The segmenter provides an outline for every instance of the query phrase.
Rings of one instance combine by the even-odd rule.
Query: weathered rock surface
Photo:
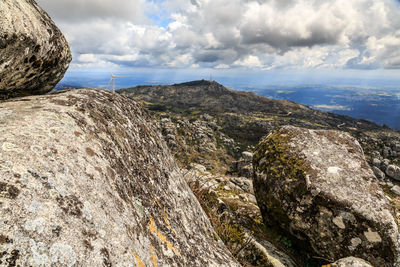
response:
[[[373,267],[369,263],[361,259],[353,257],[346,257],[348,258],[341,259],[331,265],[333,267]]]
[[[11,100],[0,104],[0,265],[23,266],[239,266],[216,235],[209,221],[182,176],[165,143],[148,116],[136,103],[124,97],[98,90],[79,90],[44,96],[33,96]]]
[[[379,180],[383,180],[385,177],[384,171],[383,173],[379,168],[375,167],[377,166],[372,166],[372,169],[375,175]]]
[[[263,139],[260,143],[254,156],[254,189],[259,207],[266,223],[281,230],[294,237],[305,245],[309,244],[318,255],[332,261],[349,256],[356,256],[369,261],[375,266],[398,266],[399,258],[399,236],[396,222],[393,216],[393,208],[378,184],[371,169],[365,160],[363,152],[357,141],[345,133],[336,131],[310,130],[294,127],[286,126]]]
[[[34,0],[2,0],[0,3],[0,99],[5,99],[18,96],[37,94],[42,94],[51,91],[62,78],[69,65],[71,58],[71,54],[67,41],[48,15],[36,4]]]

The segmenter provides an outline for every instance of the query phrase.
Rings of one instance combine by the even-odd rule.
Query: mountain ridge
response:
[[[188,111],[195,111],[201,113],[221,114],[224,113],[236,113],[246,115],[256,116],[260,119],[266,119],[276,126],[288,124],[310,128],[321,129],[338,129],[354,133],[370,131],[389,132],[399,134],[399,130],[388,128],[364,119],[358,119],[347,116],[325,111],[316,110],[310,107],[290,101],[273,99],[257,95],[253,92],[237,91],[228,88],[214,81],[198,80],[178,84],[168,85],[152,85],[148,86],[144,85],[128,88],[118,90],[117,92],[134,99],[151,103],[149,109],[154,110],[163,109],[179,113],[183,110]]]

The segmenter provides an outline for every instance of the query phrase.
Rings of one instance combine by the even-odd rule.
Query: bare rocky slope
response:
[[[180,171],[150,117],[133,101],[119,95],[97,90],[78,90],[44,96],[33,96],[14,99],[0,104],[0,265],[5,266],[239,266],[215,233],[208,219],[184,180]]]

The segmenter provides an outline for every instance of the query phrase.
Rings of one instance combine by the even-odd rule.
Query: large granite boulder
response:
[[[375,266],[398,266],[399,258],[399,240],[398,227],[392,213],[393,209],[386,196],[379,186],[375,177],[364,157],[363,152],[358,142],[348,134],[339,131],[311,130],[286,126],[269,135],[260,142],[254,156],[254,191],[265,222],[292,237],[305,247],[309,247],[320,257],[333,262],[343,257],[354,256],[367,260]]]
[[[0,265],[21,266],[239,266],[216,235],[207,217],[186,183],[161,136],[147,114],[134,102],[122,96],[99,90],[80,90],[42,96],[33,96],[15,99],[0,104]]]
[[[51,91],[62,78],[68,67],[71,60],[71,54],[67,41],[48,15],[36,4],[34,0],[2,0],[0,3],[0,100],[20,96],[36,94],[42,94]]]

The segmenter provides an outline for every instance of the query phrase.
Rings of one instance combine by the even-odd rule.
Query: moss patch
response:
[[[294,133],[289,133],[286,129],[281,129],[269,136],[259,144],[254,155],[253,164],[256,170],[260,172],[265,173],[268,179],[285,179],[287,186],[300,180],[304,180],[306,171],[309,169],[304,160],[297,155],[291,152],[287,145],[294,136]]]

